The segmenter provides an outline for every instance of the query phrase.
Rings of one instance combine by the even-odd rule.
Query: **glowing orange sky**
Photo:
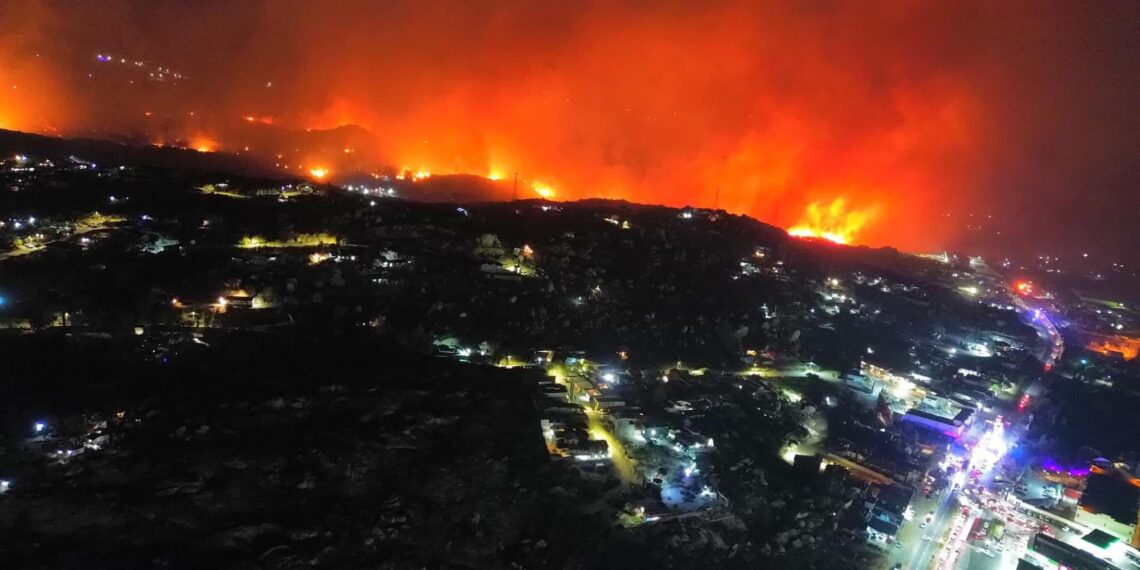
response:
[[[0,127],[84,134],[126,134],[157,142],[206,140],[211,150],[247,151],[300,172],[328,168],[330,180],[353,168],[492,175],[550,189],[558,199],[605,197],[675,205],[717,206],[787,227],[810,225],[818,232],[841,232],[858,243],[891,244],[910,249],[942,248],[962,224],[945,213],[1034,202],[1030,192],[1069,197],[1069,185],[1095,177],[1095,150],[1140,132],[1134,114],[1090,110],[1126,110],[1130,58],[1090,48],[1102,69],[1089,72],[1078,58],[1086,30],[1115,41],[1101,21],[1081,21],[1087,11],[1070,8],[1034,11],[982,1],[861,3],[720,1],[684,2],[348,1],[334,9],[312,1],[241,2],[217,10],[206,3],[66,3],[13,0],[0,8],[0,79],[20,88],[0,90]],[[306,148],[268,151],[263,140],[238,137],[241,128],[266,125],[297,130],[359,125],[376,136],[366,142],[315,144]],[[93,62],[93,55],[105,51],[184,71],[189,80],[159,83]],[[1077,86],[1098,84],[1083,73],[1103,73],[1120,81],[1104,91],[1081,92]],[[1127,20],[1115,5],[1103,11],[1105,21]],[[1079,150],[1056,153],[1041,140]],[[1041,120],[1062,106],[1065,120]]]

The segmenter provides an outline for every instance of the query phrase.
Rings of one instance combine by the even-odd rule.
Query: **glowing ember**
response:
[[[246,115],[248,116],[243,116],[243,120],[249,123],[258,123],[263,124],[270,125],[274,124],[275,120],[273,117],[264,116],[260,116]]]
[[[309,173],[317,180],[322,180],[328,176],[329,172],[326,168],[317,167],[310,169]]]

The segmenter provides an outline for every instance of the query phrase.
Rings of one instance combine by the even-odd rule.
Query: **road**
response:
[[[610,452],[610,456],[616,472],[624,485],[639,485],[643,482],[623,445],[610,431],[602,420],[603,414],[596,410],[586,409],[589,433],[592,438],[606,441]]]
[[[966,484],[971,486],[980,484],[986,486],[992,485],[994,472],[1003,457],[1009,440],[1016,437],[1012,429],[1010,433],[1005,432],[999,416],[995,415],[991,412],[980,412],[973,425],[963,436],[963,441],[971,444],[971,450],[963,465],[963,475],[975,469],[981,472],[977,480],[972,479]],[[959,527],[954,539],[945,541],[943,545],[929,545],[929,556],[927,551],[918,552],[910,568],[928,568],[931,560],[937,558],[945,568],[956,568],[963,558],[968,558],[967,534],[969,526]],[[964,497],[959,501],[955,501],[955,507],[959,503],[972,507],[970,515],[964,522],[959,516],[959,522],[966,525],[979,515],[977,505],[968,497]],[[944,502],[940,507],[940,513],[945,510],[950,518],[957,512]],[[961,481],[952,485],[952,490],[947,495],[955,495],[963,489]],[[994,442],[1005,442],[995,446]]]
[[[915,570],[928,568],[933,560],[950,529],[951,523],[957,510],[957,490],[949,490],[943,491],[935,509],[935,514],[930,524],[926,529],[922,529],[926,536],[930,536],[932,540],[923,540],[919,537],[916,545],[908,546],[905,541],[903,551],[912,550],[909,560],[905,567]],[[918,512],[911,523],[917,523],[925,518],[925,513]]]
[[[1064,350],[1064,346],[1062,338],[1050,317],[1048,305],[1040,303],[1031,303],[1015,294],[1013,296],[1015,304],[1020,308],[1028,324],[1035,328],[1042,343],[1034,350],[1034,355],[1044,366],[1047,371],[1051,369],[1060,358]]]
[[[996,512],[988,509],[980,513],[976,503],[970,518],[980,515],[987,517],[997,516],[1008,522],[1014,519],[1023,524],[1007,526],[1011,533],[1002,540],[1002,551],[989,550],[993,557],[983,551],[980,545],[970,544],[964,532],[960,532],[957,540],[949,541],[940,549],[932,545],[928,547],[939,559],[947,561],[946,568],[961,570],[994,570],[998,568],[1015,567],[1017,560],[1024,551],[1031,528],[1026,526],[1023,518],[1012,515],[1005,505],[995,506]],[[1045,307],[1038,308],[1030,305],[1014,293],[1013,297],[1015,304],[1021,308],[1028,323],[1036,329],[1040,341],[1033,355],[1043,364],[1046,371],[1050,370],[1061,356],[1064,349],[1063,339],[1050,319]],[[1012,449],[1025,428],[1020,422],[1013,421],[1014,429],[1002,434],[1007,446],[997,452],[997,457],[984,461],[984,465],[975,465],[974,460],[970,461],[971,468],[976,466],[982,471],[981,477],[969,485],[981,485],[983,489],[981,496],[973,498],[985,500],[992,489],[996,468],[1001,462],[1005,449]],[[979,443],[983,436],[977,430],[986,425],[986,421],[999,419],[992,411],[978,414],[973,427],[962,439]],[[926,549],[920,548],[909,568],[927,568],[931,559],[927,554]]]
[[[0,261],[1,261],[46,250],[48,245],[68,241],[78,236],[93,232],[114,229],[112,226],[102,225],[90,225],[78,224],[72,233],[55,239],[41,242],[32,247],[28,248],[13,249],[5,252],[0,252]]]

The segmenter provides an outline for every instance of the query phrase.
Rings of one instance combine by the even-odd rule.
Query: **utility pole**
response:
[[[518,199],[517,191],[518,187],[518,173],[519,172],[515,171],[514,176],[513,190],[512,201],[517,201]]]
[[[720,188],[719,185],[716,189],[714,201],[714,208],[712,209],[716,210],[719,209],[719,198]]]

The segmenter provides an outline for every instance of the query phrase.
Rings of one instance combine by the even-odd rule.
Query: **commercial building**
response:
[[[1072,570],[1116,570],[1114,565],[1097,557],[1091,553],[1043,533],[1037,533],[1031,538],[1028,546],[1027,557],[1040,567],[1049,570],[1061,568],[1068,568]]]
[[[1136,547],[1140,547],[1140,537],[1137,532],[1138,506],[1140,499],[1140,487],[1136,479],[1117,469],[1106,469],[1094,466],[1085,483],[1085,487],[1079,501],[1076,516],[1076,522],[1100,530]]]

